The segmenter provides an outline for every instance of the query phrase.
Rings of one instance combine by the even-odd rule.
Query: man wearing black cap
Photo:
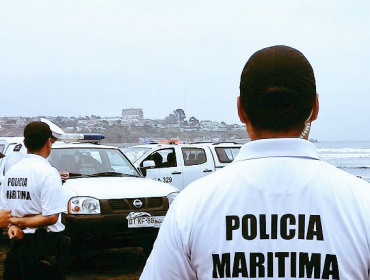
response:
[[[10,168],[18,162],[27,154],[27,150],[23,143],[19,143],[18,144],[14,146],[13,151],[8,155],[7,155],[5,164],[4,169],[5,174],[7,173]],[[51,132],[52,130],[52,134],[51,138],[56,141],[64,132],[61,128],[56,125],[48,120],[44,118],[41,118],[41,122],[43,122],[49,125]]]
[[[39,264],[41,255],[56,254],[58,249],[58,244],[61,232],[65,229],[61,221],[60,213],[66,211],[66,205],[61,201],[62,193],[62,184],[59,172],[45,159],[49,156],[53,142],[52,135],[49,125],[43,122],[32,122],[27,125],[24,130],[24,143],[29,153],[11,168],[6,175],[3,184],[0,195],[0,209],[10,209],[12,216],[10,220],[11,225],[8,232],[9,237],[14,240],[8,254],[4,274],[4,279],[40,279],[40,274],[46,272],[41,269]],[[64,277],[62,272],[58,271],[62,278]],[[55,269],[60,271],[60,266]],[[18,263],[16,268],[14,263]]]
[[[274,46],[257,51],[248,61],[242,72],[238,102],[238,110],[241,121],[245,124],[251,140],[242,147],[234,162],[217,172],[194,182],[182,191],[170,208],[162,225],[157,239],[140,279],[145,280],[178,279],[186,280],[195,279],[231,278],[242,279],[248,278],[263,279],[341,279],[350,280],[369,279],[370,263],[370,187],[368,183],[319,160],[318,153],[314,145],[307,141],[311,123],[317,118],[319,108],[314,73],[310,64],[300,51],[286,46]]]

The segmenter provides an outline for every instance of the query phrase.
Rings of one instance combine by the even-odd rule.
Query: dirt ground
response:
[[[71,269],[67,274],[67,280],[80,280],[84,279],[109,280],[117,279],[126,280],[138,280],[146,261],[146,256],[140,247],[136,248],[107,249],[99,250],[91,250],[86,254],[85,259]],[[0,242],[0,279],[2,279],[4,261],[7,250],[7,241],[2,238]]]

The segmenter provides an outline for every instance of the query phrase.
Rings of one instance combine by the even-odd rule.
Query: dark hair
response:
[[[45,144],[48,139],[52,137],[52,133],[49,126],[45,123],[36,121],[38,122],[32,122],[26,125],[25,129],[24,130],[24,143],[26,147],[29,151],[39,151]]]
[[[298,50],[285,46],[275,46],[260,50],[253,55],[248,61],[244,68],[241,76],[240,91],[240,98],[241,106],[253,126],[262,130],[279,131],[283,131],[297,128],[303,128],[304,123],[309,117],[315,101],[316,93],[316,87],[314,74],[311,66],[307,59]]]

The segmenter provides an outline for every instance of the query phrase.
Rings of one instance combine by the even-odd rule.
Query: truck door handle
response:
[[[179,171],[175,171],[171,173],[174,175],[181,174],[181,172]]]
[[[213,171],[209,169],[205,169],[205,170],[202,171],[204,172],[211,172]]]

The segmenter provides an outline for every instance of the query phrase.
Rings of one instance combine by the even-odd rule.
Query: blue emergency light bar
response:
[[[59,140],[69,142],[69,141],[86,142],[98,142],[104,139],[105,139],[105,135],[96,133],[86,133],[82,134],[74,133],[64,133],[66,134],[62,134],[59,138]]]
[[[158,142],[153,140],[146,140],[145,139],[144,144],[158,144]]]
[[[82,134],[84,135],[84,139],[82,140],[101,140],[105,139],[105,135],[96,133],[84,133],[86,134]]]

